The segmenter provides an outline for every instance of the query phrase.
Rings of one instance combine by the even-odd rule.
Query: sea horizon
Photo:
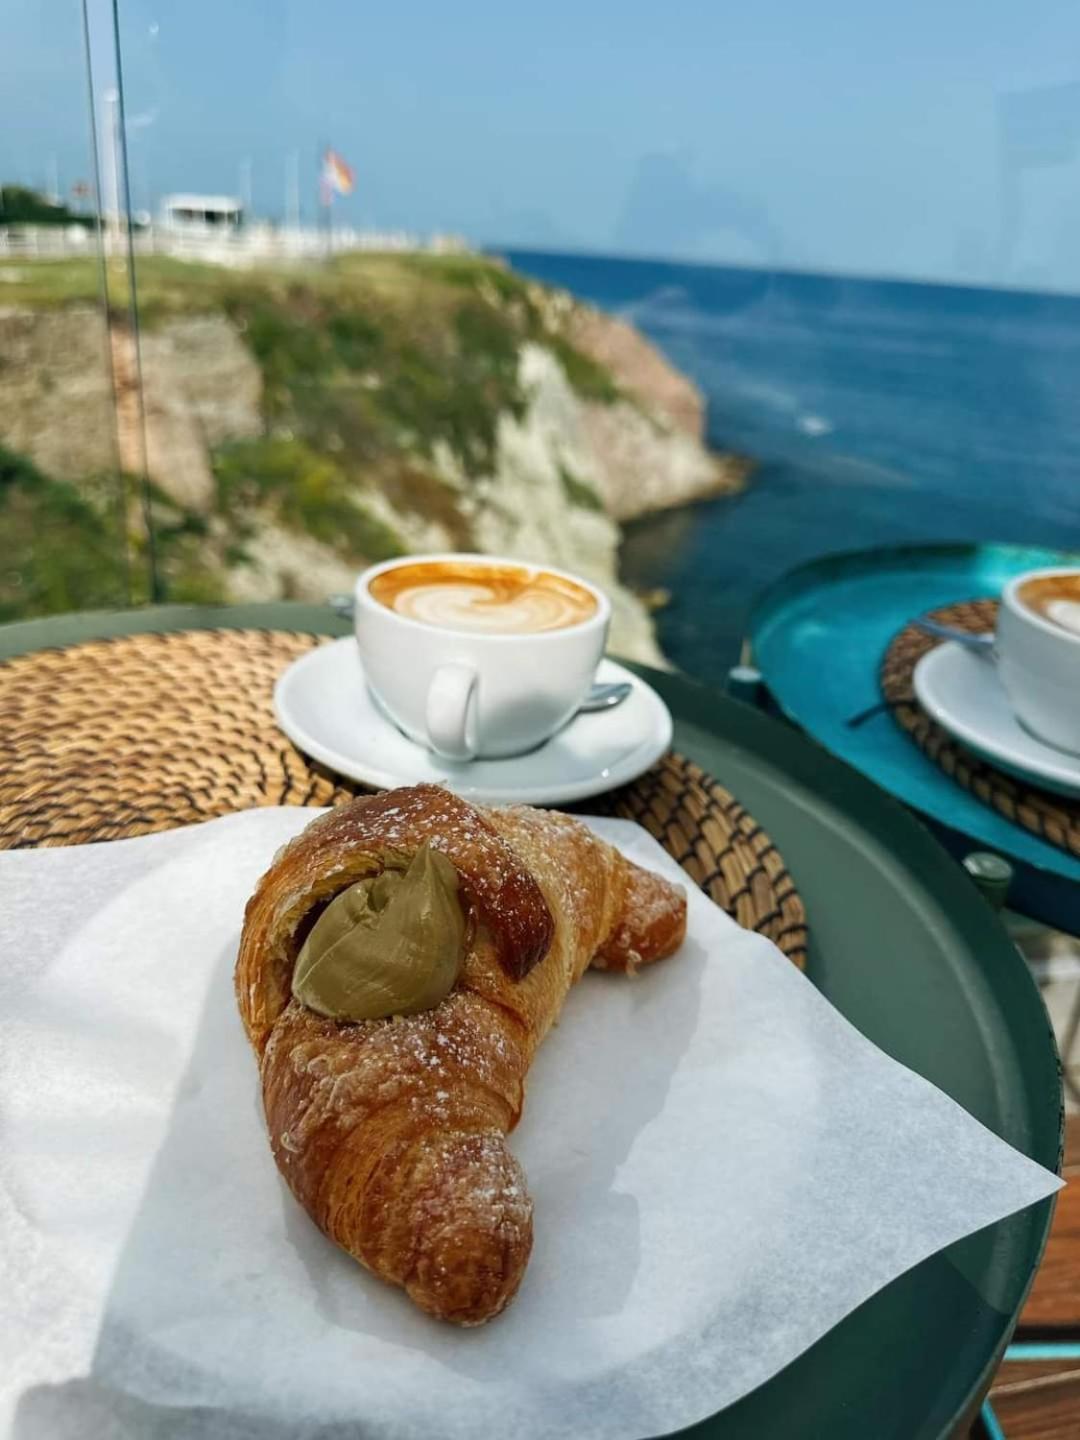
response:
[[[771,275],[801,279],[846,280],[892,286],[954,290],[1080,302],[1080,290],[1071,290],[1052,285],[986,280],[979,282],[933,276],[922,276],[782,264],[754,264],[732,260],[709,260],[668,255],[612,251],[584,246],[560,247],[509,245],[481,241],[477,247],[477,253],[510,261],[515,257],[539,257],[547,259],[591,260],[604,262],[671,266],[693,269]]]

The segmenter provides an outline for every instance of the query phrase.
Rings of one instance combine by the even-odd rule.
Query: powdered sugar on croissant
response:
[[[676,950],[685,931],[685,897],[681,888],[638,868],[569,816],[523,808],[477,809],[437,786],[417,786],[354,801],[317,819],[278,855],[249,902],[236,970],[236,988],[241,1017],[260,1062],[265,1112],[275,1160],[296,1197],[325,1234],[386,1281],[398,1284],[428,1313],[463,1324],[480,1324],[502,1311],[519,1286],[532,1245],[532,1208],[521,1168],[504,1143],[521,1113],[527,1068],[571,987],[590,964],[628,971]],[[468,923],[466,952],[456,988],[433,1009],[405,1017],[350,1023],[322,1018],[290,996],[291,971],[304,938],[329,901],[357,880],[408,861],[424,843],[444,853],[455,867]]]

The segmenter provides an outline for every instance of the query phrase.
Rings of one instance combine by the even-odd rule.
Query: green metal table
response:
[[[827,555],[787,573],[757,598],[748,634],[754,661],[778,710],[825,747],[923,816],[950,853],[960,859],[973,850],[989,850],[1007,858],[1014,869],[1009,906],[1056,928],[1080,935],[1080,859],[1018,826],[960,787],[912,743],[880,703],[878,672],[887,645],[911,618],[934,607],[961,600],[998,595],[1009,578],[1032,568],[1080,563],[1080,555],[1047,549],[996,544],[943,544],[894,547]]]
[[[1060,1163],[1062,1100],[1056,1049],[1036,986],[996,918],[972,885],[916,819],[867,780],[785,725],[678,676],[642,670],[673,709],[676,746],[726,784],[772,834],[805,900],[810,919],[809,977],[835,1005],[882,1049],[931,1080],[1012,1145],[1052,1169]],[[967,1433],[1019,1314],[1045,1244],[1052,1212],[1049,1201],[987,1229],[926,1261],[875,1296],[773,1380],[725,1411],[685,1433],[734,1440],[868,1440],[933,1440]],[[260,627],[342,634],[348,627],[322,607],[282,604],[223,608],[177,607],[59,617],[0,627],[0,660],[35,649],[128,633],[214,627]]]

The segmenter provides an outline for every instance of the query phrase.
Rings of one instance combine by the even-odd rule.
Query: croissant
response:
[[[433,1316],[465,1325],[483,1324],[504,1309],[520,1285],[532,1244],[532,1206],[521,1167],[505,1144],[521,1113],[528,1067],[570,988],[590,965],[627,972],[676,950],[684,935],[686,906],[682,889],[634,865],[569,816],[527,808],[479,809],[437,786],[423,785],[355,800],[318,818],[278,854],[247,905],[235,976],[237,1000],[247,1034],[259,1060],[265,1114],[275,1161],[294,1195],[330,1239]],[[455,869],[467,925],[463,966],[454,988],[432,1010],[351,1024],[319,1015],[291,995],[292,972],[302,942],[332,898],[361,878],[407,864],[424,844],[442,852]]]

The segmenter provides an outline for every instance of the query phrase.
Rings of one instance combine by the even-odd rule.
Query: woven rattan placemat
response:
[[[896,720],[922,751],[956,782],[1003,816],[1069,853],[1080,856],[1080,802],[1027,785],[965,749],[927,715],[916,701],[912,681],[914,669],[922,656],[941,642],[910,624],[898,633],[885,652],[880,674],[882,692]],[[988,598],[951,604],[930,612],[932,617],[948,625],[977,633],[994,630],[998,602]]]
[[[0,849],[85,843],[140,835],[197,822],[254,806],[289,805],[325,806],[343,802],[366,788],[335,776],[300,753],[276,726],[272,708],[273,682],[290,662],[321,642],[318,636],[277,631],[207,630],[131,636],[32,653],[0,664]],[[686,758],[671,754],[633,784],[585,803],[587,811],[634,818],[655,836],[703,889],[743,926],[769,936],[799,967],[805,963],[806,921],[802,902],[778,852],[756,822],[723,787]]]

